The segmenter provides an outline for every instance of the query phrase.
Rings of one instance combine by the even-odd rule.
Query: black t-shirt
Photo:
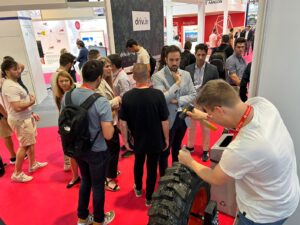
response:
[[[158,153],[162,151],[165,146],[163,131],[161,122],[168,120],[169,113],[164,95],[160,90],[150,88],[140,89],[134,88],[123,95],[120,117],[122,120],[127,121],[128,127],[134,139],[134,150],[138,153],[139,152],[150,153]]]
[[[220,51],[225,51],[226,57],[227,58],[228,58],[232,55],[234,51],[232,47],[230,46],[232,45],[222,44],[216,49]]]

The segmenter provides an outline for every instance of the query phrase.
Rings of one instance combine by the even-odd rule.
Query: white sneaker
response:
[[[106,225],[110,223],[114,220],[115,214],[115,212],[113,211],[108,211],[110,212],[106,212],[105,215],[103,225]]]
[[[48,163],[46,162],[35,162],[33,166],[30,168],[29,169],[30,174],[31,173],[37,170],[38,169],[42,168],[48,165]]]
[[[22,172],[17,175],[16,174],[15,172],[14,172],[11,177],[12,181],[19,182],[23,183],[31,181],[33,178],[32,176],[29,176]]]

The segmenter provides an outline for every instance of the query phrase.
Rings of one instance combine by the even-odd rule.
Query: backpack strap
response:
[[[87,110],[88,110],[99,97],[100,97],[102,96],[98,93],[94,93],[88,97],[80,106],[81,107]]]
[[[65,100],[65,105],[67,106],[68,105],[72,105],[73,104],[71,98],[71,94],[75,88],[72,89],[66,93]]]
[[[80,106],[81,107],[87,110],[91,107],[98,98],[102,96],[98,93],[94,93],[88,97]],[[93,146],[97,138],[100,133],[100,130],[98,130],[95,136],[91,142],[91,146]]]

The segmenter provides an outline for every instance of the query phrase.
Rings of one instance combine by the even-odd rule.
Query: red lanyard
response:
[[[235,139],[235,138],[239,132],[240,130],[243,126],[250,113],[252,109],[252,106],[248,105],[246,110],[238,124],[235,130],[231,131],[233,132],[233,139]]]
[[[123,69],[120,69],[117,74],[116,74],[114,79],[113,80],[113,84],[117,78],[122,70]]]
[[[85,83],[84,82],[81,86],[81,88],[89,89],[90,90],[94,91],[94,89],[89,85]]]
[[[137,83],[135,87],[138,88],[147,88],[150,86],[146,83],[139,83],[138,85]]]

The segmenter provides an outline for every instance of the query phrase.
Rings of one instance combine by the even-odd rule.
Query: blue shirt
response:
[[[101,125],[101,122],[111,122],[112,120],[112,116],[111,107],[108,101],[105,97],[99,97],[95,102],[89,109],[88,112],[89,119],[90,121],[89,125],[89,129],[91,137],[91,141],[94,139],[98,131],[100,131],[99,135],[95,141],[93,146],[91,150],[95,152],[105,151],[107,150],[107,146],[105,140],[103,136]],[[94,93],[92,90],[85,89],[81,88],[77,88],[72,92],[71,99],[73,104],[78,105],[82,104],[88,97]],[[62,103],[62,110],[65,106],[65,98],[63,98]]]

